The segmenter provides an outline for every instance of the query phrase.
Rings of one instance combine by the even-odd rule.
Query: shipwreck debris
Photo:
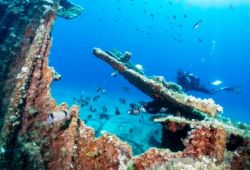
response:
[[[196,98],[192,96],[189,96],[182,92],[178,90],[179,86],[171,82],[166,82],[165,80],[158,77],[154,78],[151,78],[141,73],[134,69],[134,67],[131,62],[123,62],[115,55],[110,55],[104,51],[98,48],[93,48],[93,54],[104,61],[109,64],[122,75],[132,84],[140,90],[149,96],[174,110],[180,110],[184,114],[196,115],[200,115],[204,113],[213,117],[223,111],[221,106],[214,103],[213,99],[204,99]]]

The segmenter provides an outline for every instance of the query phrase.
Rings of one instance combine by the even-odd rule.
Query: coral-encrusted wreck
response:
[[[188,169],[188,167],[192,167],[196,169],[243,169],[249,166],[249,140],[250,135],[249,126],[242,124],[234,124],[222,118],[218,115],[223,110],[221,106],[214,103],[213,99],[198,99],[192,96],[189,96],[182,92],[182,88],[172,82],[168,82],[161,76],[147,77],[142,71],[137,69],[130,61],[131,53],[127,52],[123,54],[116,50],[108,51],[106,52],[98,48],[94,48],[93,53],[94,55],[109,64],[133,85],[155,100],[151,103],[157,103],[157,107],[161,106],[168,109],[168,113],[175,116],[155,116],[152,121],[161,123],[163,127],[162,145],[172,151],[180,151],[178,152],[173,152],[153,149],[133,159],[135,168],[140,169],[152,168],[153,169]],[[234,160],[239,160],[239,157],[241,157],[243,164],[238,167],[239,163],[235,163]],[[243,158],[237,154],[243,149],[245,151],[245,155]]]
[[[82,8],[63,0],[34,0],[30,1],[20,0],[14,1],[0,0],[0,109],[0,125],[1,129],[0,148],[0,169],[106,169],[209,169],[249,169],[250,148],[249,131],[246,126],[240,124],[236,125],[222,120],[213,118],[222,108],[209,101],[200,100],[193,98],[181,98],[186,96],[178,90],[171,90],[172,86],[168,88],[153,80],[149,87],[146,80],[147,88],[144,92],[154,98],[162,98],[175,111],[179,111],[183,117],[171,117],[155,118],[154,121],[162,124],[165,137],[163,142],[168,149],[159,149],[153,148],[141,155],[133,157],[130,146],[123,142],[113,135],[107,134],[95,139],[93,130],[85,125],[78,117],[78,106],[69,107],[64,103],[58,107],[50,95],[50,85],[53,79],[54,69],[48,66],[48,59],[51,43],[51,31],[54,20],[57,14],[68,19],[75,17],[81,13]],[[182,150],[178,152],[170,151],[175,144],[168,140],[175,137]],[[118,64],[116,68],[122,73],[128,71],[133,73],[133,69]],[[179,134],[187,134],[183,140],[179,139]],[[137,75],[141,78],[148,80],[145,75]],[[50,116],[52,114],[58,119],[52,120]],[[188,114],[194,115],[190,120]]]

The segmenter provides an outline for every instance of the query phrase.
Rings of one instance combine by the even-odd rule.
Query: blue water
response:
[[[82,90],[87,95],[93,94],[97,86],[101,86],[107,89],[106,99],[103,102],[110,106],[115,105],[117,97],[124,97],[130,102],[138,100],[148,100],[150,99],[132,86],[120,76],[116,77],[109,77],[112,71],[111,67],[93,56],[92,51],[93,47],[99,47],[105,50],[109,50],[115,48],[123,52],[127,50],[133,53],[132,62],[142,64],[147,75],[163,75],[167,80],[175,81],[176,74],[176,70],[180,68],[192,72],[200,77],[201,81],[205,83],[220,79],[225,86],[236,85],[241,85],[243,88],[242,94],[238,94],[222,92],[212,96],[196,92],[188,92],[198,97],[212,97],[216,102],[224,107],[224,111],[223,116],[228,117],[234,120],[250,123],[250,101],[249,103],[250,89],[250,5],[246,3],[236,3],[219,6],[214,5],[206,6],[194,3],[189,4],[182,1],[175,1],[159,0],[155,1],[143,0],[107,0],[103,1],[91,0],[75,0],[74,2],[85,7],[85,12],[79,17],[72,20],[68,20],[57,18],[54,28],[53,35],[53,45],[50,60],[50,65],[54,67],[62,76],[62,80],[52,84],[52,95],[60,102],[67,100],[71,105],[73,96],[79,96]],[[193,29],[193,25],[200,20],[202,21],[197,29]],[[125,93],[122,89],[123,86],[129,87],[130,93]],[[83,109],[81,112],[81,118],[86,119]],[[124,114],[126,114],[126,108],[124,108]],[[144,123],[148,123],[145,119]],[[152,125],[152,129],[156,128]]]

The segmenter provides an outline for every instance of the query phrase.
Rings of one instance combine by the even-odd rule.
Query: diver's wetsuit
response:
[[[208,89],[208,88],[200,84],[200,79],[196,76],[190,73],[189,73],[182,71],[178,71],[177,79],[177,83],[182,86],[183,90],[186,92],[191,90],[198,91],[208,94],[212,95],[213,94],[217,91],[211,90],[213,89]]]

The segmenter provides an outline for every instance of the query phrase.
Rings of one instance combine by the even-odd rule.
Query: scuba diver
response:
[[[241,86],[219,87],[221,88],[213,89],[209,88],[204,85],[203,85],[200,83],[200,79],[195,75],[193,73],[185,72],[184,70],[180,69],[177,72],[177,83],[182,86],[184,92],[187,92],[191,90],[196,91],[202,92],[207,94],[212,95],[220,91],[224,91],[237,93],[241,93]],[[217,80],[215,84],[211,83],[210,85],[212,85],[216,86],[221,84],[223,82],[218,81]]]

